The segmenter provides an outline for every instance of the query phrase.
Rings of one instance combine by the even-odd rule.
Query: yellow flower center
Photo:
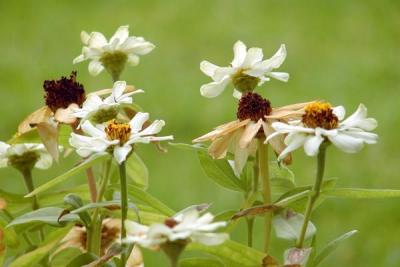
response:
[[[107,126],[105,129],[106,134],[108,139],[111,140],[119,140],[121,145],[127,142],[128,141],[131,134],[131,129],[129,124],[123,123],[119,123],[114,120],[112,120]]]
[[[328,130],[332,129],[337,128],[338,124],[338,118],[333,112],[332,106],[328,103],[324,102],[313,102],[305,107],[305,113],[302,117],[302,123],[306,126],[310,128],[315,128],[320,127]]]

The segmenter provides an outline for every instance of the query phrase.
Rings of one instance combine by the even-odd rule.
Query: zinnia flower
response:
[[[266,139],[268,140],[282,134],[286,134],[285,143],[287,146],[280,154],[279,159],[283,158],[289,153],[304,145],[305,153],[309,156],[314,156],[318,154],[320,145],[324,142],[330,142],[340,149],[347,153],[355,153],[361,150],[365,144],[375,144],[378,139],[378,135],[374,133],[368,132],[374,130],[377,126],[377,121],[372,118],[367,118],[367,108],[361,103],[356,112],[346,119],[344,119],[345,115],[345,110],[343,106],[332,107],[329,103],[319,102],[309,104],[305,108],[305,112],[301,119],[290,123],[276,122],[271,125],[277,131]]]
[[[164,223],[157,223],[150,226],[142,225],[132,221],[127,221],[125,222],[128,234],[125,242],[130,243],[134,243],[146,248],[155,249],[160,249],[165,244],[177,242],[183,246],[192,241],[211,246],[222,244],[229,236],[225,233],[215,233],[213,232],[219,228],[224,227],[228,224],[225,222],[213,222],[214,216],[210,213],[201,214],[205,209],[198,206],[192,206],[178,213],[171,218],[166,219]]]
[[[229,150],[234,154],[234,169],[236,174],[239,175],[246,163],[249,155],[254,155],[257,149],[257,138],[264,139],[274,133],[274,129],[271,126],[272,123],[278,121],[288,121],[300,118],[304,112],[303,107],[309,103],[302,103],[275,108],[271,108],[271,103],[256,93],[248,92],[242,96],[239,102],[237,116],[237,120],[219,126],[214,130],[192,141],[199,142],[211,141],[208,151],[211,156],[216,159],[220,159],[225,157]],[[268,141],[275,153],[280,154],[285,148],[284,137],[279,137],[269,138]],[[288,165],[291,161],[291,156],[287,155],[284,162]]]
[[[116,81],[113,86],[111,95],[103,99],[96,93],[92,93],[88,95],[86,101],[82,104],[82,108],[76,109],[74,110],[73,115],[81,119],[80,125],[87,120],[91,120],[94,124],[99,124],[110,120],[116,118],[119,111],[119,107],[124,104],[131,104],[133,101],[131,95],[139,93],[143,93],[144,91],[139,89],[139,90],[132,91],[124,94],[125,91],[127,91],[127,85],[125,81]]]
[[[12,145],[2,142],[0,142],[0,167],[12,166],[20,170],[36,168],[41,169],[47,169],[51,167],[52,163],[52,158],[45,148],[43,144],[33,143],[14,144]]]
[[[155,46],[141,37],[129,36],[129,26],[120,26],[113,36],[108,41],[102,33],[96,32],[88,33],[84,31],[81,34],[81,38],[83,45],[82,54],[77,57],[73,60],[74,64],[79,63],[86,60],[90,60],[89,66],[88,68],[91,75],[96,76],[105,69],[115,78],[122,72],[126,62],[133,66],[139,65],[139,56],[145,55],[151,52]]]
[[[220,67],[207,61],[202,61],[200,64],[200,68],[202,72],[213,79],[213,82],[203,85],[200,89],[201,95],[210,98],[215,97],[222,93],[222,92],[229,83],[233,84],[235,89],[234,94],[235,97],[240,97],[241,93],[248,91],[253,91],[255,87],[261,85],[272,77],[285,82],[289,79],[289,74],[282,72],[274,72],[271,70],[278,68],[282,64],[286,57],[286,50],[285,45],[281,45],[278,51],[269,59],[263,61],[263,53],[261,48],[256,48],[254,47],[247,50],[245,44],[238,40],[234,45],[234,58],[229,67]]]
[[[120,123],[114,120],[105,125],[100,123],[96,128],[90,121],[85,121],[81,126],[83,133],[87,134],[88,136],[72,133],[69,142],[76,150],[81,157],[87,157],[94,154],[101,154],[109,152],[113,154],[116,161],[120,164],[125,161],[128,155],[132,150],[132,146],[136,143],[148,143],[157,141],[172,140],[174,136],[168,136],[160,137],[156,136],[162,129],[165,124],[164,120],[156,120],[147,127],[142,130],[144,123],[149,119],[149,114],[147,113],[138,112],[131,120],[129,123]]]

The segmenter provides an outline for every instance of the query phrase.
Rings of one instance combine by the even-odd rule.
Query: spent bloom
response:
[[[92,93],[88,95],[86,101],[83,103],[81,108],[75,109],[73,113],[75,117],[80,118],[81,120],[80,125],[87,120],[89,120],[96,124],[104,123],[116,117],[119,111],[120,106],[124,104],[130,104],[134,101],[131,96],[138,93],[142,93],[145,91],[141,90],[130,91],[125,81],[118,81],[114,83],[111,94],[103,100],[97,93]],[[128,94],[124,92],[129,91]]]
[[[290,74],[282,72],[273,72],[273,70],[281,66],[286,57],[286,50],[285,45],[281,45],[278,51],[269,59],[263,61],[263,52],[261,48],[253,47],[247,50],[246,46],[242,41],[237,41],[234,45],[233,49],[234,53],[234,58],[229,67],[220,67],[207,61],[202,61],[200,64],[200,68],[203,73],[212,78],[213,82],[203,85],[200,89],[201,95],[210,98],[215,97],[222,93],[222,92],[229,83],[232,83],[235,89],[234,94],[235,97],[240,97],[241,93],[254,90],[256,86],[262,85],[265,81],[269,81],[270,77],[287,82]]]
[[[345,108],[342,106],[332,107],[329,103],[321,102],[316,102],[310,104],[305,107],[305,112],[300,120],[292,121],[291,123],[275,122],[272,125],[276,132],[266,139],[268,140],[280,134],[287,134],[285,139],[286,149],[280,154],[279,159],[283,158],[289,153],[304,145],[305,153],[309,156],[314,156],[318,154],[320,145],[324,142],[329,142],[337,147],[347,153],[355,153],[361,150],[365,144],[375,144],[378,139],[378,135],[370,132],[377,127],[377,120],[367,117],[367,108],[361,103],[355,113],[345,119]]]
[[[40,169],[47,169],[51,167],[52,163],[52,158],[45,148],[43,144],[36,143],[8,144],[0,141],[0,168],[3,167],[11,166],[19,170],[29,170],[34,167]]]
[[[234,160],[233,167],[237,175],[240,174],[250,155],[255,155],[258,146],[257,139],[262,139],[262,140],[274,133],[274,129],[270,126],[277,121],[288,121],[300,118],[304,111],[304,106],[309,103],[300,103],[276,108],[272,108],[270,101],[261,97],[259,94],[252,92],[246,92],[241,98],[238,105],[237,120],[220,125],[214,130],[192,141],[199,142],[211,141],[208,151],[211,156],[216,159],[220,159],[226,157],[228,150],[234,154]],[[270,138],[268,142],[276,154],[280,154],[285,149],[284,136],[275,136],[274,138]],[[291,162],[291,155],[285,156],[285,163],[288,164]]]
[[[213,222],[214,216],[210,213],[201,214],[208,206],[201,205],[199,206],[192,206],[183,210],[176,214],[171,218],[166,219],[163,223],[158,223],[148,226],[142,225],[138,223],[128,220],[125,222],[128,234],[128,235],[124,242],[130,243],[134,243],[146,248],[157,250],[166,245],[176,242],[184,246],[191,241],[201,243],[205,245],[212,246],[221,244],[228,239],[228,234],[224,233],[215,233],[213,232],[219,228],[224,227],[228,224],[225,222]]]
[[[79,63],[86,60],[90,60],[89,66],[88,68],[91,75],[95,76],[102,72],[105,68],[114,78],[118,77],[124,68],[126,63],[135,66],[139,64],[139,56],[145,55],[151,52],[154,49],[155,45],[145,40],[141,37],[129,36],[129,26],[125,25],[126,26],[120,26],[112,37],[108,41],[102,33],[94,32],[89,33],[82,31],[81,36],[81,40],[83,44],[82,54],[77,57],[73,60],[74,64]]]
[[[81,127],[82,131],[87,135],[83,135],[72,133],[69,142],[75,148],[77,153],[82,157],[87,157],[94,154],[112,153],[117,162],[120,164],[125,161],[135,143],[147,143],[168,140],[172,140],[174,136],[166,136],[160,137],[156,136],[162,129],[165,124],[164,120],[155,120],[148,127],[143,127],[149,118],[149,114],[147,113],[138,112],[128,123],[121,123],[114,120],[109,121],[107,124],[99,124],[95,126],[89,121],[84,122]]]

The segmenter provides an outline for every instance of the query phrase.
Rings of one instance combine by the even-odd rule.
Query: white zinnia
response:
[[[26,157],[26,160],[29,160],[33,155],[36,161],[33,167],[40,169],[47,169],[51,167],[52,163],[52,157],[47,151],[43,144],[33,143],[26,143],[9,145],[9,144],[0,141],[0,168],[9,166],[13,164],[12,160],[16,158],[22,157],[20,158]]]
[[[108,41],[102,33],[96,32],[92,32],[89,34],[83,30],[81,34],[81,40],[84,45],[82,49],[82,54],[77,57],[73,60],[73,64],[79,63],[86,60],[90,60],[89,67],[89,71],[94,77],[104,70],[108,66],[104,66],[104,58],[112,55],[116,55],[125,57],[125,59],[130,65],[135,66],[139,64],[139,56],[145,55],[151,52],[155,47],[155,45],[147,41],[145,41],[143,37],[129,36],[129,26],[125,25],[118,28],[114,35]]]
[[[167,242],[184,241],[191,241],[200,243],[205,245],[212,246],[221,244],[227,240],[229,236],[225,233],[215,233],[213,232],[219,228],[224,227],[228,224],[225,222],[213,222],[214,216],[210,213],[201,214],[202,210],[197,206],[192,206],[178,213],[171,218],[166,220],[164,224],[159,223],[148,226],[142,225],[132,221],[126,221],[125,224],[128,232],[128,236],[124,241],[128,243],[134,243],[146,248],[155,249],[159,249],[161,245]]]
[[[360,104],[356,112],[344,120],[345,114],[345,109],[343,106],[339,106],[332,108],[333,112],[338,118],[338,124],[336,128],[330,129],[326,129],[318,127],[314,128],[306,127],[302,121],[295,121],[289,124],[280,122],[273,123],[272,126],[276,132],[268,137],[267,141],[277,135],[282,134],[286,134],[285,143],[287,146],[283,152],[279,155],[279,160],[283,159],[289,153],[304,145],[305,153],[309,156],[315,156],[319,153],[319,148],[323,141],[327,140],[346,153],[355,153],[361,150],[365,144],[375,144],[378,139],[378,135],[374,133],[368,132],[374,130],[377,126],[377,122],[375,119],[367,117],[367,108],[362,104]]]
[[[119,164],[125,161],[132,148],[135,143],[147,143],[168,140],[172,140],[174,136],[165,136],[161,137],[153,136],[160,132],[165,124],[164,120],[156,120],[147,127],[142,130],[144,123],[149,119],[149,114],[138,112],[128,124],[114,124],[118,129],[118,125],[125,127],[121,130],[129,130],[129,132],[123,132],[120,139],[113,139],[107,134],[106,129],[112,122],[107,125],[100,124],[95,127],[90,121],[86,121],[81,125],[82,131],[89,136],[86,136],[72,133],[69,142],[76,150],[81,157],[87,157],[94,154],[102,154],[112,150],[114,157]],[[115,132],[117,136],[121,132]]]
[[[284,44],[282,44],[277,52],[269,59],[263,61],[263,52],[261,48],[253,47],[247,50],[246,46],[242,41],[237,41],[234,45],[234,58],[229,67],[220,67],[207,61],[202,61],[200,64],[200,68],[202,72],[213,79],[213,82],[203,85],[200,89],[201,95],[210,98],[215,97],[222,93],[226,86],[231,82],[235,85],[235,79],[244,78],[242,79],[254,78],[255,85],[261,85],[272,77],[285,82],[289,80],[289,74],[282,72],[273,72],[272,70],[281,66],[286,57],[286,49]],[[242,94],[238,91],[243,91],[243,88],[235,88],[234,96],[238,97]]]
[[[114,118],[118,111],[118,107],[123,104],[131,104],[133,101],[131,95],[139,93],[143,93],[144,91],[140,89],[135,91],[123,94],[126,89],[127,85],[125,81],[116,81],[113,86],[111,95],[104,99],[101,98],[98,94],[94,93],[89,94],[86,99],[84,103],[82,104],[82,108],[78,108],[74,110],[73,115],[74,116],[81,119],[80,124],[94,117],[99,117],[97,118],[105,117],[105,120],[109,120],[109,119]],[[97,123],[104,121],[95,121]],[[107,116],[111,114],[111,118]]]

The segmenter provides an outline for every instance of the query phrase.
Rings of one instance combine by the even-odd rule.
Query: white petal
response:
[[[358,138],[364,141],[365,143],[370,144],[376,144],[378,140],[378,135],[374,133],[367,132],[360,130],[356,130],[352,129],[354,130],[349,130],[345,132],[348,135],[353,137]]]
[[[138,56],[134,54],[130,54],[129,53],[127,62],[132,66],[137,66],[139,64],[140,60],[139,56]]]
[[[287,155],[288,154],[295,150],[303,145],[307,137],[307,135],[306,134],[298,133],[293,133],[295,134],[290,134],[285,138],[285,142],[287,146],[282,152],[279,156],[278,159],[279,161],[284,159]]]
[[[232,66],[237,67],[241,66],[244,61],[246,57],[246,46],[243,42],[239,41],[237,41],[234,45],[233,49],[234,53],[234,58],[232,62],[231,63]]]
[[[7,149],[11,146],[10,145],[4,142],[0,141],[0,156],[6,153]]]
[[[155,47],[155,45],[151,43],[146,41],[147,42],[143,42],[137,43],[125,51],[128,53],[132,53],[143,56],[151,52]]]
[[[216,69],[219,68],[218,66],[211,63],[207,61],[202,61],[200,64],[200,70],[205,74],[208,76],[213,77],[214,74]]]
[[[85,57],[82,53],[81,55],[80,55],[73,59],[73,64],[76,64],[81,62],[87,59]]]
[[[227,76],[229,76],[237,72],[237,69],[230,67],[219,67],[214,71],[213,80],[217,82],[222,80]]]
[[[329,136],[328,139],[337,147],[343,151],[347,153],[355,153],[360,151],[363,147],[364,143],[362,139],[356,138],[351,136],[344,133],[339,133],[335,136]]]
[[[352,115],[342,122],[342,126],[343,125],[348,128],[359,128],[368,131],[374,130],[377,126],[377,122],[375,119],[371,118],[367,118],[367,108],[362,104],[360,104],[356,112],[352,114]]]
[[[152,124],[139,133],[141,137],[142,136],[158,134],[162,129],[165,125],[165,122],[162,120],[155,120]]]
[[[233,92],[233,97],[237,99],[240,99],[242,96],[242,92],[241,92],[236,89],[234,89]]]
[[[105,138],[106,135],[104,131],[92,125],[89,121],[85,121],[81,126],[82,130],[87,134],[93,137],[101,137]]]
[[[51,167],[52,163],[52,159],[51,155],[45,152],[41,153],[40,152],[40,156],[38,161],[36,162],[35,167],[39,169],[47,169]]]
[[[345,115],[345,108],[342,106],[338,106],[333,108],[333,113],[338,117],[339,121],[342,121],[344,119]]]
[[[201,95],[208,98],[212,98],[217,96],[221,94],[227,85],[230,81],[230,77],[228,76],[225,77],[225,78],[218,82],[212,82],[201,86],[200,91]]]
[[[101,62],[96,60],[92,60],[89,64],[88,68],[91,75],[96,76],[104,70],[104,68]]]
[[[130,152],[132,149],[133,148],[129,145],[126,145],[122,146],[115,146],[114,149],[113,153],[114,157],[118,163],[119,164],[120,164],[126,160],[127,156]]]
[[[261,61],[263,57],[263,53],[261,48],[257,48],[253,47],[248,50],[246,57],[241,66],[244,68],[247,68],[252,66],[256,63],[260,62]]]
[[[286,48],[284,44],[282,44],[279,49],[270,59],[263,61],[263,67],[268,70],[271,70],[280,67],[284,61],[286,57],[287,53]]]
[[[149,113],[138,112],[132,119],[129,123],[132,131],[132,133],[137,133],[141,131],[144,123],[149,119]]]
[[[106,45],[107,43],[107,41],[103,34],[98,32],[92,32],[88,41],[88,45],[91,47],[100,48]]]
[[[90,36],[86,31],[82,31],[80,35],[82,43],[85,45],[88,45],[89,43]]]
[[[112,95],[114,99],[115,100],[116,100],[122,95],[126,88],[126,81],[116,81],[113,86],[112,91]],[[117,102],[119,101],[115,101],[113,102]]]
[[[316,135],[314,136],[310,136],[305,140],[304,147],[305,153],[309,156],[315,156],[318,154],[320,145],[324,140],[324,138],[320,135]]]
[[[286,82],[289,80],[289,74],[284,72],[271,72],[267,74],[269,76],[276,79],[281,81]]]
[[[127,25],[123,26],[120,26],[112,37],[111,36],[110,43],[113,43],[117,38],[119,41],[119,43],[123,43],[128,38],[129,34],[129,26]]]

